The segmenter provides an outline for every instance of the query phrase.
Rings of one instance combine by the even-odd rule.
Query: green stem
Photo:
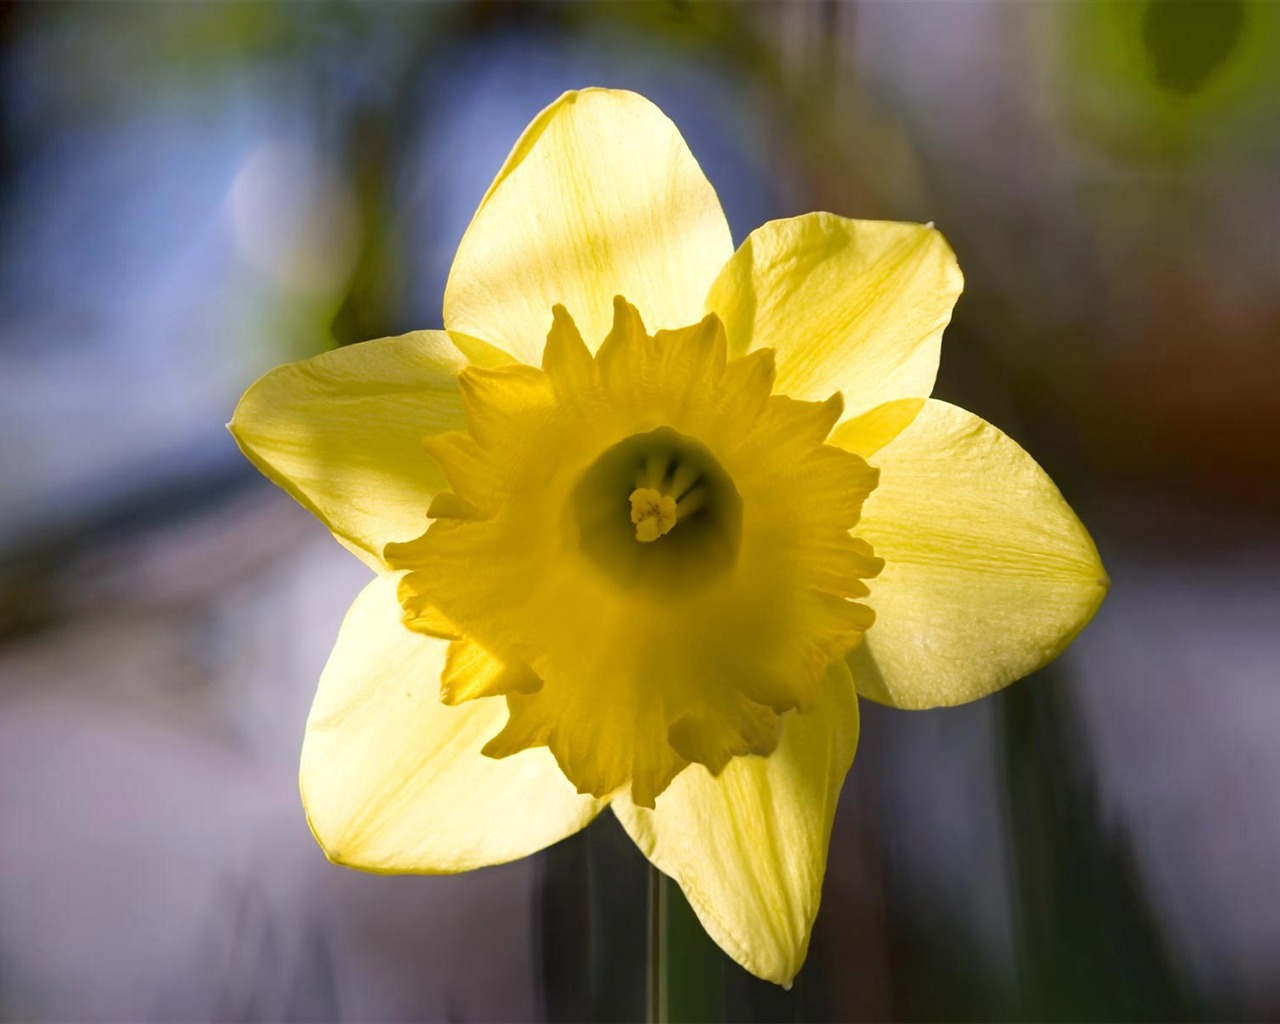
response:
[[[669,1006],[669,971],[667,937],[668,901],[665,880],[662,873],[651,863],[648,868],[648,994],[647,1017],[650,1024],[668,1024],[670,1019]]]
[[[707,935],[675,882],[650,864],[649,869],[648,1003],[647,1018],[652,1024],[715,1024],[725,1020],[725,957]]]

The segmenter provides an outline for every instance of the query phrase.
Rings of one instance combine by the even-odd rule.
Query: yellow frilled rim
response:
[[[774,362],[768,349],[729,361],[723,325],[715,314],[684,328],[647,334],[638,310],[618,297],[612,328],[593,357],[565,308],[557,307],[540,368],[521,365],[463,371],[461,380],[467,429],[425,440],[453,489],[433,501],[431,526],[419,540],[386,548],[387,563],[409,571],[399,586],[407,625],[454,641],[442,683],[447,701],[506,696],[510,720],[483,748],[495,758],[545,744],[578,791],[602,797],[629,786],[632,801],[646,807],[693,761],[719,774],[734,756],[771,754],[778,742],[780,714],[811,705],[827,666],[853,648],[873,621],[864,582],[882,567],[867,543],[850,534],[878,475],[860,456],[823,443],[841,414],[841,398],[809,403],[772,394]]]

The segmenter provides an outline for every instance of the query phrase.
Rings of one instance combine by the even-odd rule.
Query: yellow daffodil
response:
[[[941,336],[963,282],[950,247],[932,226],[854,221],[822,212],[763,225],[734,252],[720,204],[674,125],[650,102],[632,93],[592,89],[566,94],[535,118],[505,162],[461,242],[444,295],[444,329],[367,342],[271,371],[245,393],[230,427],[248,458],[310,510],[377,574],[351,606],[321,680],[302,747],[301,788],[312,830],[332,861],[377,872],[457,872],[522,857],[581,829],[608,805],[652,864],[677,880],[712,938],[750,972],[785,985],[801,967],[817,911],[836,801],[858,739],[858,694],[902,709],[957,704],[995,691],[1055,657],[1096,611],[1108,584],[1091,539],[1048,477],[1015,442],[971,413],[931,399]]]

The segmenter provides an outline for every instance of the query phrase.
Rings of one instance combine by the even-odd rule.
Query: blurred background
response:
[[[674,118],[720,194],[737,242],[762,221],[822,208],[857,217],[935,221],[956,248],[968,285],[947,335],[937,394],[991,419],[1037,456],[1093,531],[1114,586],[1097,619],[1058,663],[991,699],[955,710],[908,714],[865,704],[861,748],[844,792],[810,961],[790,993],[756,982],[687,929],[698,1016],[732,1020],[1280,1020],[1280,49],[1280,4],[1265,0],[1032,3],[903,2],[0,4],[0,1021],[626,1020],[644,1012],[644,865],[610,816],[537,858],[456,878],[378,878],[329,866],[309,836],[296,793],[296,762],[308,703],[344,610],[368,573],[304,512],[253,472],[223,428],[242,389],[271,365],[364,339],[438,325],[448,263],[482,193],[526,121],[564,89],[598,83],[643,91]]]

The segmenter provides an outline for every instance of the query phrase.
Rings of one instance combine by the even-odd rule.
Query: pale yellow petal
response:
[[[427,511],[434,495],[446,486],[440,469],[421,449],[422,438],[465,425],[457,377],[467,362],[442,331],[424,331],[352,345],[273,369],[252,385],[241,399],[228,427],[242,450],[261,471],[322,520],[337,537],[375,569],[382,569],[381,549],[386,543],[418,537],[427,526]]]
[[[719,314],[727,329],[731,355],[766,347],[776,350],[778,391],[798,398],[820,400],[839,390],[845,398],[845,418],[852,418],[886,401],[929,395],[936,375],[941,336],[964,283],[954,255],[942,235],[930,226],[904,223],[850,220],[824,212],[766,223],[749,236],[727,264],[709,293],[706,308]]]
[[[876,612],[876,621],[850,659],[859,693],[881,702],[910,709],[957,704],[981,697],[1020,678],[1054,658],[1092,617],[1106,593],[1108,581],[1092,539],[1048,476],[1014,441],[973,413],[930,399],[910,426],[871,460],[881,469],[879,487],[866,502],[857,531],[886,563],[872,585],[868,602]]]
[[[601,809],[603,803],[577,794],[545,749],[528,750],[498,761],[481,755],[483,745],[501,730],[508,714],[503,698],[486,698],[451,707],[440,703],[440,681],[449,642],[412,632],[403,625],[394,576],[386,575],[371,581],[350,609],[322,677],[305,733],[300,776],[303,799],[314,834],[332,861],[376,872],[452,873],[521,858],[585,827]]]
[[[621,796],[612,804],[621,822],[648,859],[678,882],[709,935],[738,963],[759,977],[787,986],[803,964],[819,904],[831,832],[841,786],[854,757],[858,734],[857,702],[846,666],[838,661],[827,673],[817,701],[807,712],[792,711],[783,716],[780,744],[770,757],[735,757],[716,778],[700,765],[694,765],[679,775],[650,811]]]
[[[611,329],[613,297],[620,293],[637,306],[650,330],[681,327],[701,319],[706,292],[732,251],[731,237],[716,195],[674,125],[654,104],[632,92],[589,89],[565,94],[532,121],[491,186],[458,248],[445,292],[444,324],[451,331],[480,338],[528,363],[538,364],[556,303],[565,305],[593,350]]]

